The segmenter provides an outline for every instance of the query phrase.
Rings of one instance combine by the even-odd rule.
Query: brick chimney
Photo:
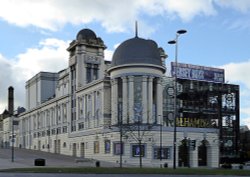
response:
[[[13,115],[14,111],[14,89],[11,85],[8,89],[8,110],[10,115]]]

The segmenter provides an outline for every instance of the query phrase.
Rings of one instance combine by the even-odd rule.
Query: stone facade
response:
[[[150,40],[146,40],[136,37],[122,43],[112,62],[105,61],[104,56],[105,46],[101,38],[97,37],[94,32],[88,29],[83,29],[77,34],[77,38],[70,43],[68,50],[70,54],[69,61],[69,67],[57,73],[40,73],[29,80],[26,85],[27,110],[18,116],[19,123],[17,147],[69,155],[79,157],[96,159],[119,163],[121,158],[123,164],[139,165],[139,156],[142,156],[142,165],[159,167],[164,164],[173,165],[173,127],[167,125],[163,119],[163,94],[165,67],[165,55],[162,48],[158,48],[156,43]],[[199,167],[199,147],[205,143],[206,161],[205,166],[212,167],[218,167],[219,161],[219,150],[218,129],[208,128],[183,128],[177,128],[177,149],[176,160],[177,166],[185,165],[180,160],[179,153],[183,140],[195,140],[196,144],[194,149],[190,149],[190,144],[187,151],[188,163],[191,167]],[[127,56],[123,54],[129,45],[136,45],[137,51],[150,50],[142,57],[139,52]],[[38,94],[47,93],[45,102]],[[129,59],[127,64],[123,57],[134,57]],[[127,52],[134,50],[133,46]],[[45,84],[38,84],[41,80]],[[54,77],[44,77],[46,75]],[[122,150],[122,158],[120,155]]]

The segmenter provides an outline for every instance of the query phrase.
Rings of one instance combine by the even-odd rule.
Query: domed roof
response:
[[[146,64],[150,64],[162,66],[161,58],[160,56],[160,52],[156,43],[152,40],[148,40],[137,37],[130,39],[123,42],[115,51],[113,55],[112,62],[112,66],[115,66],[127,64],[136,64],[141,63]]]
[[[76,37],[77,40],[88,39],[96,39],[97,38],[96,35],[92,30],[88,29],[81,29],[83,30],[79,31]]]

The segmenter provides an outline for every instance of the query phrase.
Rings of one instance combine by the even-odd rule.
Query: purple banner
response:
[[[175,62],[171,62],[171,71],[172,77],[174,77],[176,72],[176,67],[177,69],[177,78],[184,79],[194,80],[207,81],[211,82],[224,83],[224,69],[223,69],[208,67],[194,65],[179,63],[177,64],[177,68]]]

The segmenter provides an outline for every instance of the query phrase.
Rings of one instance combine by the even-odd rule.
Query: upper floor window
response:
[[[98,65],[96,64],[94,64],[93,69],[93,80],[97,80],[99,76],[98,73]]]
[[[91,64],[87,64],[86,71],[86,77],[87,83],[91,82],[92,78],[91,77],[91,72],[92,68]]]

